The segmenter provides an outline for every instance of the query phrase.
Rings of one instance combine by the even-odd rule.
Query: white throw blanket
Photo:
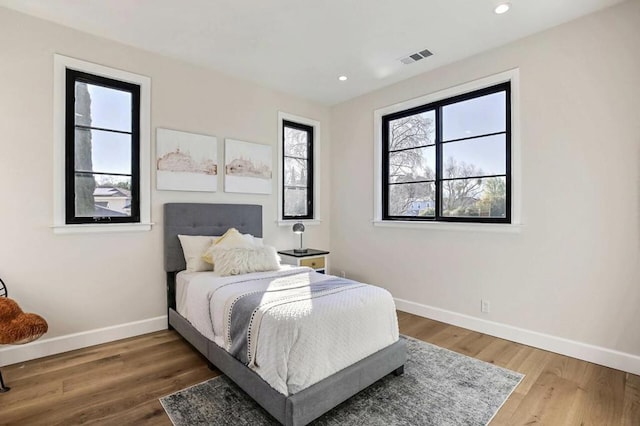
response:
[[[327,292],[319,297],[297,297],[286,303],[275,303],[260,311],[258,334],[250,348],[253,358],[251,368],[275,389],[285,395],[296,393],[391,344],[398,340],[398,326],[393,299],[386,290],[368,285],[358,285],[344,291]],[[188,307],[187,318],[198,331],[223,348],[230,346],[227,320],[229,303],[240,294],[250,291],[263,291],[279,287],[293,286],[298,288],[303,283],[319,283],[335,277],[319,274],[305,266],[274,271],[255,273],[223,278],[206,272],[191,279],[186,297]]]

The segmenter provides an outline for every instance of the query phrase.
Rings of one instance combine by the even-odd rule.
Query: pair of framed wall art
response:
[[[156,181],[158,190],[198,191],[217,192],[218,172],[218,146],[217,137],[160,128],[156,129]],[[230,139],[225,139],[223,176],[224,176],[224,192],[268,194],[272,194],[272,146]]]

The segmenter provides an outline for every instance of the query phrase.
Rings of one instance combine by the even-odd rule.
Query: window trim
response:
[[[501,231],[518,229],[521,224],[521,186],[519,120],[519,69],[516,68],[416,98],[378,109],[374,111],[374,211],[372,222],[374,226],[384,226],[450,230],[468,230],[476,229]],[[511,223],[503,223],[438,220],[413,220],[383,219],[383,155],[382,120],[384,116],[409,110],[440,101],[447,100],[506,82],[511,82],[511,94],[510,98],[511,110],[510,124],[511,138],[510,166],[511,176],[511,186],[510,190],[511,202]]]
[[[511,203],[510,154],[511,150],[510,95],[510,82],[504,82],[416,107],[384,115],[381,120],[383,150],[382,151],[382,219],[388,221],[426,221],[449,222],[482,223],[511,223]],[[449,143],[485,137],[504,133],[506,137],[505,155],[506,205],[505,217],[447,216],[442,215],[440,211],[442,200],[442,185],[449,180],[458,180],[458,178],[446,178],[442,177],[443,169],[443,146]],[[436,157],[436,166],[433,183],[435,187],[435,213],[433,217],[429,216],[422,217],[412,216],[390,216],[388,203],[390,186],[388,175],[389,171],[388,166],[390,153],[389,148],[389,136],[388,123],[398,119],[416,115],[428,111],[434,111],[436,123],[436,136],[433,143],[427,146],[434,146]],[[461,138],[445,141],[442,134],[443,128],[442,110],[447,106],[506,91],[506,120],[504,132],[489,134],[475,135],[469,138]],[[489,175],[472,177],[480,179],[494,177]]]
[[[308,225],[318,224],[321,222],[320,209],[320,147],[321,135],[320,122],[312,119],[278,111],[278,197],[278,211],[277,222],[279,226],[289,226],[293,223],[298,222],[302,222]],[[311,127],[313,130],[313,148],[312,175],[313,216],[309,218],[289,217],[284,217],[284,195],[283,191],[284,183],[283,175],[284,171],[284,149],[283,145],[284,125],[284,121]]]
[[[148,77],[60,55],[54,53],[54,96],[53,117],[54,137],[53,158],[54,162],[53,191],[53,232],[57,234],[74,233],[147,231],[151,229],[150,180],[151,139],[150,108],[151,79]],[[106,78],[134,84],[140,86],[139,165],[139,210],[140,216],[138,222],[116,223],[98,223],[66,224],[66,153],[66,69],[70,69]]]

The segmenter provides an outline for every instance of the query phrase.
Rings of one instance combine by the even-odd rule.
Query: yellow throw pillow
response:
[[[230,228],[207,249],[202,256],[202,260],[210,264],[214,265],[214,260],[212,254],[212,250],[214,247],[225,248],[253,248],[258,246],[262,246],[262,241],[253,237],[251,234],[241,234],[236,228]]]
[[[235,228],[229,228],[221,237],[217,239],[216,243],[221,243],[224,241],[228,238],[231,240],[238,237],[238,236],[243,235]]]

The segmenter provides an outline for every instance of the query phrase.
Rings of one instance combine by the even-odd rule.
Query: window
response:
[[[279,113],[280,133],[281,137],[280,152],[280,175],[279,180],[280,184],[279,217],[282,221],[293,220],[318,220],[317,185],[316,177],[318,150],[316,141],[319,133],[319,123],[315,121],[282,113]]]
[[[55,54],[54,64],[54,233],[150,230],[150,78],[94,64]]]
[[[307,125],[284,120],[283,125],[283,166],[282,170],[283,176],[283,219],[309,219],[313,217],[313,127]]]
[[[505,223],[511,223],[511,82],[504,82],[499,84],[394,112],[381,116],[381,220]]]
[[[140,108],[140,86],[71,69],[66,70],[66,111],[65,124],[66,128],[65,159],[65,211],[67,224],[77,224],[103,222],[116,223],[140,222],[139,195],[140,191],[139,164],[140,140],[139,136]]]

